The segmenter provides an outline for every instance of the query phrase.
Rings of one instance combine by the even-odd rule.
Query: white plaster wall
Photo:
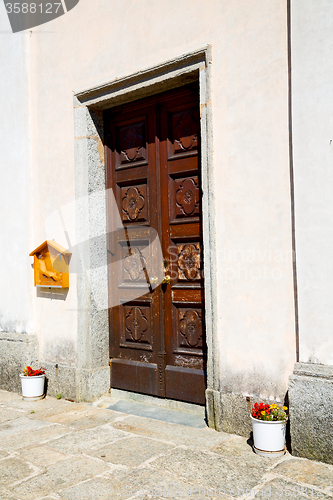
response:
[[[214,52],[215,64],[222,63],[216,81],[213,101],[217,206],[218,258],[219,267],[218,278],[222,387],[224,392],[235,392],[263,397],[282,398],[287,388],[287,376],[292,372],[295,359],[295,338],[292,271],[290,184],[288,148],[288,84],[287,39],[287,2],[241,2],[231,3],[221,34],[221,42]]]
[[[30,140],[29,105],[29,34],[19,34],[13,35],[3,2],[0,6],[0,59],[1,63],[0,94],[1,123],[0,144],[0,198],[1,202],[0,217],[0,273],[1,277],[0,298],[0,331],[8,332],[33,333],[33,300],[31,283],[33,279],[33,271],[30,266],[31,260],[28,256],[31,242],[29,233],[32,224],[31,213]]]
[[[287,0],[210,0],[204,3],[200,0],[140,1],[81,0],[77,7],[64,16],[33,31],[31,38],[32,155],[34,170],[34,239],[36,246],[45,239],[44,223],[47,216],[60,205],[74,199],[73,92],[124,76],[211,44],[213,57],[212,86],[213,138],[217,224],[218,276],[218,329],[222,390],[280,397],[287,389],[287,377],[292,371],[295,358],[295,345],[291,251],[290,194],[288,148]],[[36,320],[44,340],[45,354],[51,359],[56,358],[59,338],[68,340],[69,357],[75,356],[76,314],[75,288],[71,285],[67,301],[52,301],[38,298],[36,304]]]
[[[333,104],[332,96],[333,80],[333,4],[331,0],[292,0],[292,95],[295,198],[296,248],[299,312],[300,361],[333,365],[333,262],[332,258],[333,242]]]
[[[69,216],[63,221],[65,225],[49,223],[54,217],[59,223],[59,215],[64,208],[75,200],[73,145],[73,96],[70,77],[71,63],[62,52],[58,53],[59,35],[57,23],[52,22],[32,30],[30,60],[31,90],[31,129],[33,176],[34,181],[33,192],[34,199],[32,236],[34,249],[47,239],[54,240],[65,248],[69,247],[64,230],[67,230],[71,245],[75,244],[75,228],[74,211],[70,209]],[[77,315],[81,313],[77,308],[76,273],[71,271],[69,278],[69,292],[56,290],[35,291],[35,328],[38,335],[41,360],[46,363],[54,364],[77,365]],[[59,68],[59,60],[65,56],[64,67]]]

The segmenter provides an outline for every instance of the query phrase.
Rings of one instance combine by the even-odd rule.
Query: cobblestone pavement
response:
[[[333,497],[333,466],[293,457],[288,454],[278,459],[260,457],[254,454],[246,438],[217,432],[207,428],[196,428],[123,413],[89,405],[73,403],[48,397],[39,402],[26,402],[17,394],[0,391],[0,500],[40,500],[45,499],[90,500],[128,499],[135,498],[159,500],[167,498],[209,499],[279,499],[284,498],[309,500],[320,498],[327,500]]]

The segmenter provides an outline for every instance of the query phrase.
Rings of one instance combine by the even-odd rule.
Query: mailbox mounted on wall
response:
[[[53,240],[47,240],[28,255],[34,256],[34,276],[35,286],[53,288],[69,288],[69,262],[72,254],[67,250]]]

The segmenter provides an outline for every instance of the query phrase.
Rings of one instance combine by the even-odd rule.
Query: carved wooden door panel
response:
[[[162,246],[166,276],[170,276],[170,281],[143,295],[126,302],[128,291],[134,281],[136,286],[147,284],[147,276],[139,276],[138,271],[128,265],[126,242],[121,231],[116,243],[109,242],[109,254],[114,255],[115,245],[121,248],[122,267],[117,270],[123,275],[117,290],[120,305],[110,308],[110,333],[111,387],[197,403],[204,404],[206,383],[205,374],[206,350],[205,343],[201,213],[200,160],[200,122],[198,100],[198,87],[191,85],[105,112],[106,134],[107,188],[112,187],[120,213],[121,223],[132,230],[136,242],[131,251],[140,256],[142,249],[147,243],[144,233],[149,226],[158,232]],[[109,275],[109,290],[115,280],[115,275]]]
[[[204,325],[204,304],[201,211],[200,164],[200,120],[197,93],[188,92],[180,96],[169,97],[161,106],[161,131],[160,154],[162,193],[162,206],[168,206],[168,211],[162,211],[163,243],[163,253],[168,257],[168,268],[172,283],[167,286],[164,295],[165,344],[167,357],[165,373],[166,397],[201,403],[205,403],[205,363],[206,359]]]
[[[146,294],[146,279],[141,270],[140,261],[143,248],[147,243],[142,233],[148,227],[158,228],[159,214],[157,210],[157,182],[158,167],[156,163],[156,105],[142,102],[137,104],[119,108],[105,113],[107,174],[106,183],[107,188],[112,188],[120,215],[120,220],[108,209],[108,242],[109,260],[118,259],[119,265],[113,267],[109,264],[109,294],[118,294],[112,304],[121,304],[110,309],[110,335],[111,387],[144,393],[165,396],[159,391],[157,370],[158,353],[164,351],[161,341],[163,337],[160,330],[160,304],[161,294],[159,290]],[[137,229],[138,235],[137,242],[128,247],[125,234],[119,229],[122,224],[132,231]],[[128,302],[128,296],[134,288],[137,297]],[[129,253],[136,255],[139,260],[136,264]],[[118,230],[119,237],[113,238]],[[140,287],[144,290],[140,294]]]

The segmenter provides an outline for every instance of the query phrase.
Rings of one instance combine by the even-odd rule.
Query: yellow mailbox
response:
[[[34,276],[35,286],[54,288],[69,288],[69,264],[71,253],[53,240],[47,240],[28,255],[34,256]]]

